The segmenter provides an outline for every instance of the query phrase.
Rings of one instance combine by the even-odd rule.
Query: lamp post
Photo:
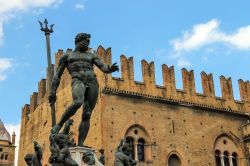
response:
[[[43,24],[40,20],[39,23],[41,28],[39,29],[44,32],[46,37],[47,56],[48,70],[48,80],[47,84],[48,88],[47,89],[49,94],[50,94],[52,82],[52,76],[51,61],[51,57],[50,40],[50,34],[53,33],[53,28],[54,24],[50,25],[50,27],[48,27],[48,23],[47,19],[45,19]],[[51,110],[52,124],[52,128],[56,123],[55,108],[55,104],[51,105]]]

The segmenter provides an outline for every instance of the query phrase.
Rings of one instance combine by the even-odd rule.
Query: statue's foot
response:
[[[58,134],[61,128],[61,126],[57,124],[53,126],[51,130],[51,133],[54,134]]]

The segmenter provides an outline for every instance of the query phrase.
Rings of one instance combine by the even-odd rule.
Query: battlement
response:
[[[201,73],[201,81],[203,93],[201,94],[196,92],[195,84],[194,71],[183,68],[182,70],[182,77],[183,89],[176,89],[175,71],[173,66],[162,65],[162,69],[163,85],[156,85],[155,76],[155,71],[154,62],[148,62],[145,60],[141,60],[142,78],[142,82],[134,80],[134,64],[133,57],[128,58],[124,55],[120,55],[120,63],[121,77],[119,78],[112,77],[111,74],[105,74],[95,67],[94,69],[98,79],[99,83],[101,89],[108,89],[110,88],[122,92],[126,92],[126,94],[142,94],[155,97],[174,100],[189,103],[193,103],[201,105],[206,105],[206,107],[210,107],[226,110],[230,110],[236,112],[250,112],[249,105],[250,107],[250,85],[249,81],[244,81],[240,79],[238,82],[240,91],[241,101],[235,101],[234,98],[231,77],[227,78],[223,76],[220,76],[221,94],[223,95],[220,97],[215,96],[215,91],[213,77],[211,73],[208,74],[203,71]],[[48,96],[46,86],[46,79],[42,79],[38,84],[38,92],[35,92],[31,95],[30,100],[29,112],[35,111],[36,107],[44,101],[45,96]],[[112,63],[112,55],[111,48],[104,49],[102,46],[98,46],[97,52],[104,63],[111,65]],[[71,79],[69,74],[66,69],[62,77],[58,91],[66,87],[70,86]],[[60,57],[64,54],[63,50],[59,50],[55,55],[55,67],[57,67],[59,62]],[[70,53],[73,49],[68,49],[65,53]]]

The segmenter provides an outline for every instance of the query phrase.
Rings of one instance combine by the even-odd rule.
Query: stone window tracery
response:
[[[131,157],[135,160],[140,162],[151,161],[152,161],[151,154],[151,145],[149,136],[146,131],[143,127],[137,124],[128,128],[125,135],[126,141],[130,143],[131,144],[132,152],[133,152]]]
[[[239,165],[238,156],[238,152],[240,152],[240,148],[236,145],[230,137],[224,134],[218,137],[215,142],[215,148],[214,155],[216,166],[237,166]]]

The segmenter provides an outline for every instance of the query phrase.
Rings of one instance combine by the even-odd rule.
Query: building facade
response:
[[[105,152],[106,165],[112,166],[114,162],[115,151],[121,139],[126,138],[133,146],[134,152],[132,157],[137,160],[139,166],[237,166],[249,166],[250,128],[249,120],[250,106],[250,83],[239,79],[239,85],[241,101],[234,100],[231,78],[220,77],[221,89],[222,98],[215,96],[215,90],[212,74],[201,73],[202,86],[203,92],[202,94],[196,92],[194,76],[194,72],[182,68],[183,89],[176,89],[174,67],[162,66],[163,85],[156,85],[155,78],[154,63],[142,60],[142,82],[134,81],[134,66],[132,57],[128,58],[121,56],[121,77],[117,78],[104,74],[95,68],[96,75],[99,82],[99,97],[91,118],[91,127],[87,138],[85,144],[92,147],[97,150],[103,148]],[[48,165],[49,151],[49,142],[48,138],[51,127],[51,120],[49,104],[47,99],[48,95],[46,88],[46,79],[42,79],[38,84],[38,92],[34,92],[30,98],[30,104],[26,104],[22,110],[21,133],[19,147],[19,166],[24,166],[24,156],[28,153],[33,152],[32,140],[37,140],[44,150],[43,165]],[[56,116],[58,121],[66,107],[70,105],[72,100],[71,93],[71,78],[66,70],[61,79],[60,85],[57,91]],[[78,126],[81,119],[82,109],[81,107],[73,117],[74,123],[70,133],[71,137],[77,141]],[[112,64],[111,48],[106,49],[99,47],[97,51],[104,62],[108,64]],[[56,66],[63,53],[60,49],[56,55]]]
[[[6,129],[3,123],[0,118],[0,166],[14,166],[15,159],[14,161],[15,155],[15,138],[16,136],[14,132],[12,135],[12,140],[9,133]]]

